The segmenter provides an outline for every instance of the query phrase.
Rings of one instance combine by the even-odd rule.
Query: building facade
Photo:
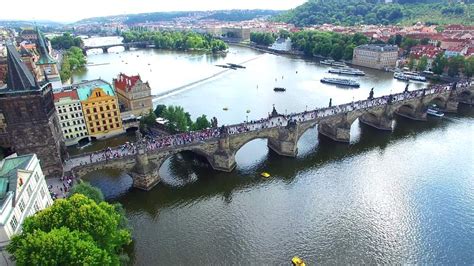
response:
[[[57,62],[52,58],[49,51],[45,40],[43,36],[37,27],[37,34],[38,38],[37,43],[37,49],[39,53],[39,59],[35,63],[40,69],[40,75],[39,80],[42,81],[46,80],[51,83],[53,90],[58,89],[62,87],[59,71],[57,66]]]
[[[117,78],[113,80],[114,87],[117,94],[118,100],[121,107],[123,107],[123,111],[130,112],[136,116],[140,116],[148,113],[153,108],[152,101],[151,90],[150,86],[148,82],[143,83],[139,75],[133,76],[128,76],[122,73],[120,73]]]
[[[52,205],[52,199],[49,193],[43,172],[40,165],[40,161],[35,154],[19,156],[15,154],[6,158],[0,162],[0,247],[4,247],[9,241],[13,235],[21,232],[23,221],[28,217],[43,209]]]
[[[8,53],[7,58],[8,62],[7,85],[5,89],[0,90],[0,111],[4,118],[8,135],[9,147],[15,152],[21,155],[28,154],[36,154],[40,160],[42,169],[47,175],[60,176],[63,174],[63,159],[67,158],[67,154],[60,129],[59,124],[54,105],[52,87],[49,82],[45,82],[39,83],[21,60],[20,56],[13,45],[7,45]]]
[[[359,46],[354,49],[353,56],[352,64],[365,67],[377,69],[381,69],[395,67],[398,57],[398,47],[391,45],[381,45],[368,44]]]
[[[99,79],[97,80],[89,81],[73,85],[77,87],[77,93],[82,106],[84,116],[89,136],[98,139],[111,137],[123,133],[124,131],[117,98],[111,84]]]
[[[89,138],[88,132],[83,114],[81,102],[80,101],[76,90],[62,90],[64,91],[54,92],[54,103],[58,117],[64,139],[66,146],[69,146],[78,144],[80,140]]]

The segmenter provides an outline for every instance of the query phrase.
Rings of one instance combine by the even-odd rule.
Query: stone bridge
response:
[[[271,117],[255,122],[228,126],[220,129],[218,134],[205,139],[199,139],[184,143],[155,149],[148,149],[142,144],[133,155],[125,155],[118,158],[95,161],[90,160],[90,154],[73,157],[65,164],[65,170],[73,172],[76,176],[82,176],[90,172],[105,169],[119,169],[127,172],[132,176],[134,187],[146,190],[153,188],[160,180],[158,172],[162,164],[170,157],[182,151],[190,151],[206,158],[214,170],[231,172],[236,167],[235,156],[239,149],[247,143],[255,139],[267,139],[268,147],[279,155],[293,157],[297,155],[297,144],[300,137],[310,128],[317,126],[319,133],[336,141],[349,143],[350,137],[350,128],[352,123],[357,120],[369,126],[382,130],[392,130],[392,122],[395,114],[419,121],[426,120],[426,111],[429,105],[434,104],[440,107],[446,112],[456,112],[459,102],[470,104],[474,102],[474,88],[469,82],[461,85],[451,85],[442,86],[375,98],[351,103],[288,115],[278,115],[275,110]]]
[[[103,53],[108,53],[109,48],[121,46],[125,48],[125,50],[129,50],[131,47],[138,48],[145,48],[150,45],[151,45],[155,44],[152,42],[147,41],[143,42],[138,42],[122,43],[110,44],[106,45],[90,46],[86,46],[82,48],[82,51],[85,56],[88,50],[95,49],[102,49]]]

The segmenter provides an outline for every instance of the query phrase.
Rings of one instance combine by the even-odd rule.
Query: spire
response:
[[[36,27],[37,36],[38,40],[37,45],[38,45],[37,49],[38,49],[40,53],[40,57],[37,63],[35,64],[39,65],[52,64],[56,64],[56,61],[50,56],[46,46],[46,43],[38,27]]]
[[[7,62],[8,66],[7,79],[7,89],[12,90],[18,91],[36,89],[35,79],[32,74],[20,58],[20,56],[15,47],[11,44],[7,44]]]

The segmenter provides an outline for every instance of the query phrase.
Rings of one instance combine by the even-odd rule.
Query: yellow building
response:
[[[99,79],[97,80],[89,81],[78,84],[76,84],[78,96],[81,103],[88,132],[91,137],[99,139],[113,136],[124,133],[124,131],[117,98],[111,84]]]

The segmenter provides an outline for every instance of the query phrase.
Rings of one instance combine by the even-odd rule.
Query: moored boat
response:
[[[339,85],[352,87],[359,88],[360,86],[361,85],[357,82],[353,80],[348,79],[332,78],[324,78],[320,80],[322,81],[320,82],[325,83]]]
[[[274,91],[281,92],[287,91],[286,90],[286,89],[282,87],[276,87],[275,86]]]
[[[427,112],[428,115],[439,117],[443,117],[444,115],[444,113],[435,105],[431,105],[433,106],[428,107]]]
[[[395,72],[393,78],[395,79],[403,81],[409,81],[408,75],[407,77],[405,74],[404,74],[400,72]]]
[[[422,76],[415,72],[403,72],[404,75],[407,76],[409,80],[425,82],[426,81],[426,77]]]
[[[328,59],[320,61],[321,64],[325,65],[341,67],[347,67],[347,65],[345,63],[337,61],[331,59]]]
[[[359,76],[365,76],[365,72],[362,71],[354,68],[345,67],[347,68],[345,68],[329,69],[328,72],[334,74],[348,75]]]

